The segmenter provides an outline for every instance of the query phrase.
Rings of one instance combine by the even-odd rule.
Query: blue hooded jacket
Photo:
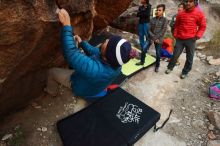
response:
[[[97,94],[103,91],[106,87],[112,83],[115,78],[119,75],[121,71],[121,67],[116,68],[116,69],[111,67],[110,65],[102,60],[99,48],[94,47],[89,44],[88,42],[84,41],[81,42],[80,45],[84,52],[85,53],[81,52],[79,48],[77,48],[76,43],[74,39],[72,34],[73,28],[70,26],[64,26],[61,31],[61,38],[63,49],[63,54],[65,59],[68,63],[70,67],[72,67],[75,72],[72,74],[71,79],[71,84],[73,93],[77,96],[88,98]]]

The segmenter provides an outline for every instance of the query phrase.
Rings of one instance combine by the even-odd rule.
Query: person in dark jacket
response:
[[[185,5],[182,1],[178,6],[178,13],[174,15],[173,16],[170,23],[171,31],[172,35],[174,35],[174,28],[176,20],[176,18],[177,14],[183,11],[185,7]],[[179,58],[176,63],[176,65],[180,65]],[[174,40],[176,43],[175,37]]]
[[[164,35],[167,29],[168,21],[164,16],[165,9],[165,5],[164,4],[160,4],[157,6],[157,10],[156,17],[152,18],[150,22],[149,29],[149,36],[152,41],[153,42],[154,42],[156,53],[156,61],[155,72],[159,72],[160,62],[161,54],[161,50],[164,37]]]
[[[178,6],[178,13],[172,16],[171,23],[170,21],[171,32],[173,36],[174,31],[174,27],[176,19],[177,14],[183,11],[184,9],[184,3],[180,3]]]
[[[58,85],[61,84],[68,88],[72,89],[74,95],[82,97],[87,100],[95,100],[103,96],[99,96],[105,89],[109,85],[111,84],[116,77],[120,74],[121,70],[121,66],[129,61],[132,56],[131,54],[134,54],[134,50],[131,48],[131,44],[127,41],[119,36],[113,36],[109,39],[108,39],[101,45],[100,49],[92,46],[86,41],[82,41],[80,37],[76,35],[74,40],[73,33],[73,27],[71,27],[70,18],[69,14],[65,9],[61,9],[58,13],[59,19],[63,26],[61,32],[61,40],[63,51],[64,58],[72,69],[67,69],[55,68],[49,69],[48,74],[48,80],[46,90],[49,94],[56,95],[58,94]],[[84,52],[81,52],[79,48],[77,47],[76,42],[77,42]]]
[[[148,46],[149,44],[149,39],[148,34],[149,34],[148,32],[150,19],[151,9],[151,3],[150,5],[149,0],[141,0],[141,4],[142,4],[139,8],[138,10],[137,17],[139,17],[139,21],[138,30],[139,40],[141,48],[141,56],[144,56],[146,55]],[[144,63],[144,62],[142,59],[140,62],[135,65],[143,65]],[[145,57],[141,57],[143,58]]]
[[[185,46],[186,52],[186,60],[185,65],[180,76],[181,79],[185,79],[192,68],[193,60],[195,49],[196,40],[200,39],[203,35],[206,29],[206,19],[203,12],[197,7],[198,3],[198,0],[185,0],[185,10],[177,14],[174,30],[174,36],[176,39],[176,43],[174,51],[173,57],[169,63],[167,68],[168,68],[165,73],[168,74],[172,71],[175,65],[177,60],[181,54]]]

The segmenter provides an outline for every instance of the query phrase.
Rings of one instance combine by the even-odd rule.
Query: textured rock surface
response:
[[[96,0],[95,2],[96,10],[97,14],[94,20],[95,26],[95,28],[102,28],[111,22],[115,19],[122,13],[127,9],[130,4],[132,0],[125,0],[121,1],[117,0]]]
[[[4,113],[23,107],[33,98],[40,95],[45,84],[46,74],[46,69],[53,66],[59,66],[64,65],[64,61],[61,52],[59,41],[59,33],[60,25],[58,22],[56,14],[57,4],[66,9],[70,12],[72,19],[76,19],[79,21],[75,26],[75,33],[79,34],[82,38],[87,39],[91,36],[94,26],[97,29],[105,26],[124,11],[128,7],[130,0],[121,1],[111,0],[113,1],[103,0],[57,0],[57,3],[53,0],[25,0],[21,1],[17,0],[12,0],[8,1],[4,0],[0,0],[0,120]]]

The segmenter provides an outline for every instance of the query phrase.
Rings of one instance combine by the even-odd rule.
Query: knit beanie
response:
[[[131,48],[131,44],[124,39],[121,38],[123,37],[117,36],[111,36],[107,45],[106,52],[106,57],[109,64],[114,67],[118,67],[126,63],[130,60],[130,53],[132,49]]]
[[[194,0],[195,6],[197,6],[199,4],[199,0]],[[187,4],[188,0],[185,0],[184,3]]]

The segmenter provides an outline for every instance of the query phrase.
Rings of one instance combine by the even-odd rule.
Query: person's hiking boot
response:
[[[159,67],[155,67],[155,72],[158,73],[159,71]]]
[[[165,62],[169,62],[169,58],[165,58],[163,59]]]
[[[184,47],[183,52],[184,53],[186,53],[186,49]]]
[[[179,66],[180,65],[180,61],[178,59],[175,65],[175,66]]]
[[[181,74],[180,77],[182,79],[184,79],[189,75],[185,74]]]
[[[180,64],[180,62],[178,62],[174,65],[177,66],[181,65]]]
[[[173,71],[171,69],[167,69],[165,72],[167,74],[169,74]]]
[[[144,65],[144,63],[140,62],[136,63],[137,66]]]

